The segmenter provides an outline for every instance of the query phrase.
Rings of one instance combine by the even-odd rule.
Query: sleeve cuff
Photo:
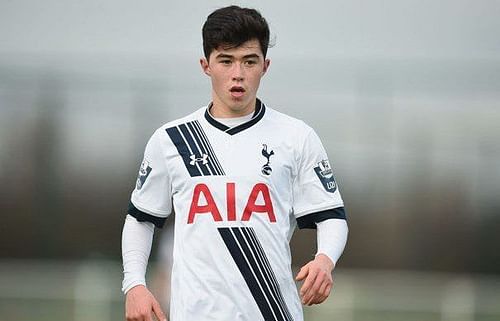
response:
[[[132,216],[138,220],[136,221],[143,222],[150,222],[154,224],[157,228],[161,228],[165,225],[166,218],[157,217],[150,214],[144,212],[135,207],[133,203],[129,202],[128,210],[128,214]]]
[[[318,212],[308,214],[297,218],[297,224],[300,229],[316,229],[316,223],[318,223],[330,219],[342,219],[346,220],[346,216],[344,207],[337,207],[339,208],[330,209]]]
[[[125,296],[128,292],[128,291],[137,286],[142,285],[146,287],[147,287],[145,281],[143,280],[138,280],[131,282],[132,283],[126,285],[124,284],[122,288],[122,291]]]

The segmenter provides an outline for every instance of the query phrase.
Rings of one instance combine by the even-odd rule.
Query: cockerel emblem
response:
[[[263,144],[262,154],[267,160],[266,164],[263,165],[261,170],[263,174],[267,176],[271,175],[272,171],[272,169],[270,166],[270,158],[273,154],[274,156],[274,151],[272,149],[269,153],[268,151],[268,148],[266,144]]]

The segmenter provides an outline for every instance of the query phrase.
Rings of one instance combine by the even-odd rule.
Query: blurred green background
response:
[[[399,320],[500,320],[500,197],[500,25],[498,1],[395,1],[356,1],[235,1],[240,5],[258,8],[268,20],[276,45],[268,53],[272,65],[261,84],[259,97],[269,106],[306,121],[317,130],[327,149],[348,210],[350,233],[347,247],[336,271],[334,293],[325,304],[305,309],[306,320],[384,321]],[[0,1],[0,213],[0,320],[123,320],[120,238],[126,209],[147,139],[158,126],[209,103],[211,85],[197,63],[202,54],[201,27],[210,11],[230,3],[226,1],[56,1]],[[315,252],[315,233],[310,231],[297,231],[292,242],[295,269],[309,260]],[[165,268],[159,247],[161,232],[157,232],[149,273],[152,285]],[[158,295],[165,291],[158,285]]]

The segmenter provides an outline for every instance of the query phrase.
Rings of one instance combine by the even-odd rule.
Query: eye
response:
[[[231,64],[231,60],[227,59],[222,59],[224,60],[220,60],[220,63],[224,65],[229,65]]]
[[[257,64],[257,61],[255,60],[247,60],[246,59],[245,64],[249,66],[253,66],[253,65]]]

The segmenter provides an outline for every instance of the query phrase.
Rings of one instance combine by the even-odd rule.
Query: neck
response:
[[[242,117],[251,114],[255,111],[256,97],[253,98],[247,105],[231,107],[225,104],[213,94],[213,99],[212,106],[210,110],[211,115],[216,118],[229,118]]]

